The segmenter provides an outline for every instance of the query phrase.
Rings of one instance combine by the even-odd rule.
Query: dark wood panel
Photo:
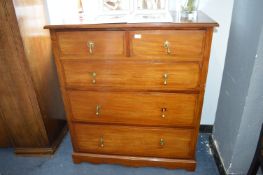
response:
[[[47,13],[44,0],[15,0],[13,1],[16,14],[19,30],[24,48],[27,68],[29,71],[33,86],[41,113],[41,115],[45,125],[45,131],[48,135],[49,141],[51,143],[58,137],[59,133],[64,127],[66,123],[65,121],[65,114],[62,100],[59,88],[58,80],[53,59],[50,35],[48,31],[43,29],[43,27],[47,21]],[[29,13],[29,10],[31,15],[25,15]]]
[[[29,156],[42,156],[54,154],[58,148],[64,137],[67,134],[68,128],[66,124],[63,129],[58,132],[59,135],[53,140],[51,144],[46,147],[47,146],[41,147],[31,147],[27,148],[23,147],[19,147],[15,149],[15,153],[16,155]]]
[[[0,52],[1,59],[0,60],[0,80],[1,78],[0,89],[1,95],[0,106],[4,117],[9,131],[13,139],[14,146],[19,147],[27,147],[48,145],[48,139],[45,130],[44,122],[41,120],[41,112],[39,108],[32,80],[27,65],[23,45],[12,1],[8,0],[3,1],[1,1],[0,10],[0,34],[1,32],[0,43],[6,43],[1,45]]]
[[[88,91],[90,92],[78,91],[70,91],[68,92],[72,109],[72,120],[78,121],[102,123],[112,123],[140,125],[170,126],[190,126],[194,127],[194,120],[198,94],[153,93],[144,93],[114,92],[96,92]]]
[[[6,128],[6,124],[4,122],[2,116],[3,118],[1,111],[0,112],[0,147],[7,147],[11,146],[11,139],[10,139]]]
[[[54,63],[52,57],[50,37],[49,32],[43,29],[43,25],[46,23],[45,0],[4,0],[0,2],[0,43],[2,43],[0,50],[0,77],[1,81],[0,88],[1,97],[0,106],[8,133],[12,139],[13,145],[16,149],[21,150],[30,154],[30,150],[40,150],[44,148],[48,149],[56,141],[66,124],[64,118],[64,114],[63,106],[58,86]]]
[[[165,90],[188,89],[194,89],[198,88],[199,84],[199,64],[195,63],[168,63],[156,62],[151,63],[145,62],[146,63],[140,62],[136,63],[130,62],[108,62],[104,63],[98,62],[72,61],[64,61],[63,65],[65,72],[65,79],[67,87],[71,88],[78,87],[100,88],[111,87],[117,89],[128,89],[133,90],[137,89],[144,90]]]
[[[77,142],[78,149],[82,152],[90,153],[107,154],[116,155],[139,156],[152,157],[175,158],[182,158],[189,159],[193,157],[193,152],[190,151],[190,147],[193,137],[193,130],[189,129],[158,128],[148,127],[117,126],[111,125],[93,125],[77,124],[73,124],[76,135],[75,135]]]

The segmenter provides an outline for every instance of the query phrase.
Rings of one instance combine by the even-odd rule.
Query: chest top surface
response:
[[[199,11],[195,20],[189,20],[178,17],[177,13],[173,12],[171,12],[173,18],[173,22],[165,23],[157,23],[159,22],[153,23],[116,23],[112,24],[108,23],[100,24],[88,24],[87,21],[78,19],[79,20],[71,21],[66,21],[59,23],[57,23],[49,24],[43,27],[46,29],[91,29],[112,30],[119,30],[121,29],[126,30],[147,29],[161,29],[182,28],[202,28],[215,27],[219,26],[217,22],[216,22],[212,19],[202,12]]]

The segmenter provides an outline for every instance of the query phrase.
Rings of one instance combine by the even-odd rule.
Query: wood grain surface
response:
[[[12,145],[11,143],[11,139],[8,133],[5,122],[4,123],[3,117],[1,111],[0,112],[0,148],[10,147]]]
[[[68,61],[63,61],[63,68],[65,72],[65,81],[67,88],[106,88],[106,87],[118,89],[124,89],[157,90],[165,90],[188,89],[199,89],[199,64],[195,63],[180,63],[144,62],[132,63],[134,62],[102,62]],[[92,83],[94,77],[90,74],[94,72],[96,73],[96,84]],[[167,85],[164,84],[164,74],[167,74]]]
[[[135,156],[155,157],[172,158],[192,158],[194,153],[190,151],[189,147],[192,141],[193,130],[189,129],[158,128],[148,127],[117,126],[111,125],[96,125],[74,124],[74,128],[76,131],[76,138],[78,147],[81,152],[104,154],[118,155]],[[103,139],[103,148],[101,145],[101,139]],[[160,144],[161,139],[163,139],[163,145]]]
[[[152,59],[171,60],[179,60],[178,57],[184,57],[183,61],[199,61],[202,59],[204,39],[205,37],[205,30],[165,30],[167,31],[159,30],[146,30],[142,31],[136,31],[130,32],[131,44],[131,55],[137,57]],[[167,53],[167,49],[163,46],[166,41],[168,42],[168,46],[170,50],[170,53]]]
[[[195,112],[197,105],[197,94],[163,93],[141,93],[119,92],[96,92],[90,91],[86,92],[80,91],[68,91],[69,96],[72,109],[72,121],[99,123],[107,124],[108,123],[153,126],[189,126],[194,127],[194,122]],[[100,106],[99,115],[96,115],[97,110],[97,106]]]
[[[56,141],[66,124],[64,117],[65,115],[58,85],[54,62],[51,50],[51,44],[49,32],[43,29],[43,26],[46,22],[46,10],[44,0],[4,0],[0,2],[0,31],[1,35],[0,40],[1,45],[0,50],[0,78],[2,83],[0,85],[0,107],[8,134],[12,140],[13,146],[17,149],[24,150],[26,154],[35,149],[52,147],[52,143]]]
[[[111,31],[107,32],[99,31],[91,31],[89,32],[85,31],[71,32],[65,31],[67,32],[61,32],[57,33],[58,40],[60,49],[60,54],[62,58],[68,56],[75,56],[75,58],[78,58],[78,56],[85,56],[85,58],[90,59],[102,60],[104,59],[115,58],[119,57],[124,56],[125,52],[125,46],[124,41],[125,33],[120,31]],[[92,49],[92,53],[90,53],[89,42],[92,42],[94,45]]]

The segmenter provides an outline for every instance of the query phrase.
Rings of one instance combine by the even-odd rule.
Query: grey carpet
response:
[[[70,141],[69,135],[66,136],[55,155],[50,157],[21,157],[15,156],[12,149],[0,149],[0,175],[219,175],[216,165],[210,150],[208,142],[208,138],[209,134],[200,134],[199,136],[197,152],[197,167],[195,172],[188,172],[184,170],[169,170],[161,168],[154,168],[150,167],[136,168],[122,166],[116,165],[95,165],[87,163],[83,163],[78,165],[73,164],[71,157],[72,147]]]

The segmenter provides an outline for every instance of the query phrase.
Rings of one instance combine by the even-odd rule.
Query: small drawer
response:
[[[89,89],[106,88],[123,89],[152,90],[173,90],[180,89],[186,90],[199,88],[199,74],[200,72],[198,63],[152,63],[142,62],[138,63],[128,62],[96,62],[74,61],[64,61],[63,64],[65,75],[66,86],[69,88],[85,88]]]
[[[194,61],[200,61],[203,56],[205,36],[205,31],[201,30],[158,30],[154,31],[148,30],[150,31],[135,31],[130,33],[131,43],[131,55],[134,57],[140,57],[143,59],[152,59],[173,60]]]
[[[195,111],[197,103],[198,94],[163,93],[150,93],[128,92],[107,92],[85,91],[67,91],[71,105],[72,117],[73,121],[100,123],[122,124],[126,124],[150,126],[194,126],[195,118]]]
[[[123,56],[125,55],[125,51],[124,32],[118,31],[72,31],[72,32],[69,31],[65,32],[57,32],[57,35],[59,44],[60,54],[61,58],[70,59],[78,59],[82,58],[87,59],[108,59]]]
[[[194,130],[188,129],[163,128],[145,127],[120,126],[108,125],[93,125],[77,124],[73,124],[74,133],[76,144],[78,151],[83,152],[101,154],[123,155],[130,156],[158,157],[169,158],[193,158],[193,152],[191,148],[193,140]]]

